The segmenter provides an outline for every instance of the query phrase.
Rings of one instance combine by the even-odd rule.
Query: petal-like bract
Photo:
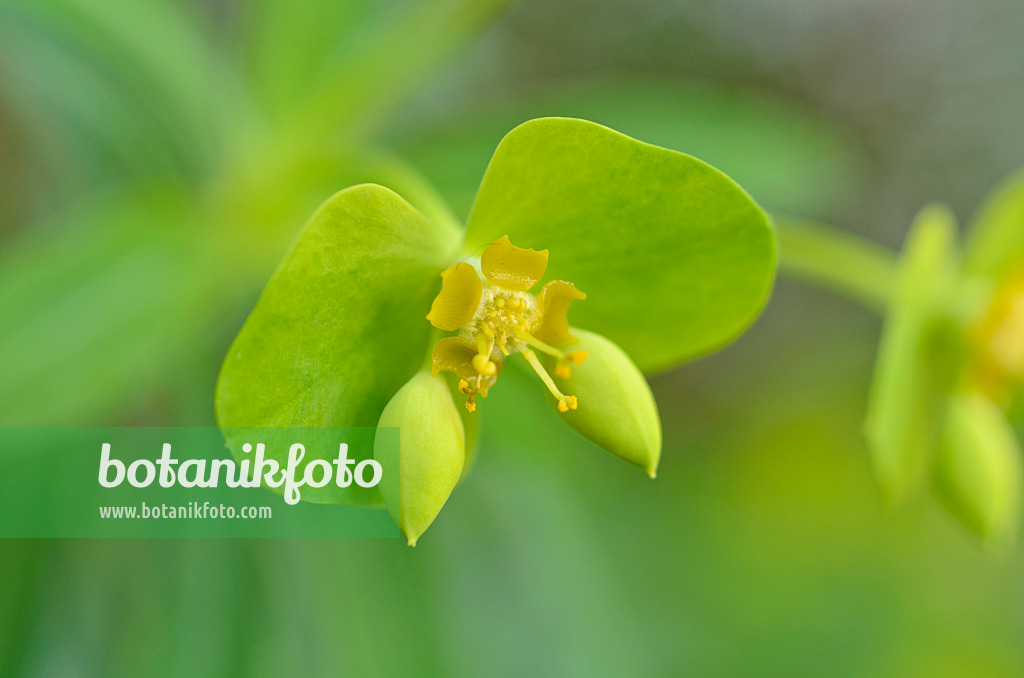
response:
[[[433,301],[427,318],[433,326],[444,331],[454,331],[469,323],[477,309],[482,295],[482,284],[474,267],[466,262],[457,262],[442,272],[442,289]]]
[[[570,334],[567,313],[572,301],[585,299],[586,295],[569,282],[558,280],[548,282],[543,288],[538,298],[538,307],[541,314],[541,321],[533,331],[533,335],[542,341],[551,344],[558,344],[568,342],[575,342],[575,338]]]
[[[481,256],[481,266],[483,274],[491,284],[506,290],[525,292],[535,285],[543,277],[548,261],[548,250],[537,251],[513,246],[506,235],[488,246]]]

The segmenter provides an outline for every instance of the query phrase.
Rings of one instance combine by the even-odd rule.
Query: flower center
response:
[[[486,397],[488,389],[495,383],[507,357],[520,352],[557,401],[559,410],[565,412],[577,409],[577,398],[562,393],[537,357],[536,350],[555,359],[555,376],[569,378],[572,364],[580,365],[587,356],[583,350],[563,351],[556,346],[577,343],[569,330],[567,314],[571,302],[587,297],[571,283],[561,280],[550,280],[536,297],[528,291],[542,279],[547,265],[548,252],[516,247],[505,236],[487,245],[476,265],[464,260],[453,264],[441,274],[443,287],[432,303],[427,319],[438,329],[448,332],[460,330],[460,337],[443,337],[434,345],[431,372],[452,371],[460,376],[459,389],[470,397],[466,405],[470,412],[475,410],[474,396]]]
[[[482,336],[490,348],[486,355],[498,358],[498,352],[506,357],[520,349],[516,344],[517,333],[530,332],[540,318],[535,297],[527,292],[514,292],[488,286],[484,287],[479,306],[469,326],[463,330],[462,335],[471,341],[479,342],[478,337]]]
[[[485,284],[478,308],[471,321],[462,331],[462,336],[474,344],[477,350],[471,362],[477,376],[460,380],[459,389],[470,397],[466,404],[468,411],[475,411],[476,407],[474,400],[477,393],[486,398],[488,387],[498,373],[498,362],[516,352],[521,353],[557,401],[560,412],[578,409],[577,397],[563,394],[542,364],[533,349],[556,358],[555,375],[567,379],[571,374],[570,364],[579,365],[587,358],[586,352],[581,350],[565,352],[540,340],[531,333],[543,318],[535,296],[527,292],[510,291]]]

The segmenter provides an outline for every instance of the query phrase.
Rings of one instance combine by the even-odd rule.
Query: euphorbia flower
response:
[[[437,200],[421,195],[416,208],[383,186],[360,185],[338,192],[315,213],[269,283],[228,354],[218,382],[217,411],[221,427],[274,426],[399,428],[400,465],[393,447],[380,444],[376,453],[385,469],[380,491],[326,487],[311,501],[387,506],[412,545],[432,522],[463,475],[468,442],[462,417],[517,416],[507,411],[466,413],[453,400],[461,389],[471,411],[495,384],[507,358],[522,359],[541,377],[561,420],[594,442],[653,475],[662,449],[657,407],[641,371],[661,370],[720,347],[740,333],[764,305],[774,274],[774,236],[764,212],[728,177],[692,157],[639,142],[599,125],[580,120],[549,118],[530,121],[509,132],[491,159],[464,229]],[[549,251],[556,278],[532,293],[545,276]],[[459,375],[449,384],[441,372]]]
[[[578,397],[562,393],[537,357],[534,349],[556,360],[555,374],[565,379],[571,375],[571,364],[580,365],[588,357],[584,350],[562,350],[556,345],[577,343],[569,331],[567,313],[571,302],[586,296],[570,282],[556,280],[548,282],[537,297],[528,292],[541,280],[547,267],[548,252],[514,247],[506,236],[487,246],[480,258],[480,266],[487,285],[482,283],[474,266],[466,262],[457,262],[442,273],[442,289],[434,300],[427,318],[435,328],[445,331],[461,330],[460,337],[444,337],[433,347],[432,374],[449,370],[460,377],[459,390],[469,396],[465,407],[472,413],[476,408],[474,398],[478,394],[485,398],[489,389],[496,381],[506,358],[512,353],[521,353],[556,400],[560,412],[578,409]]]
[[[1014,539],[1024,513],[1024,460],[1014,424],[1022,417],[1014,410],[1024,382],[1024,215],[1024,181],[1019,178],[1002,187],[984,205],[972,225],[968,242],[962,249],[957,244],[956,221],[950,209],[932,205],[921,212],[907,238],[890,301],[874,381],[867,427],[876,473],[889,499],[899,500],[930,478],[949,509],[967,526],[992,544],[1004,545]]]

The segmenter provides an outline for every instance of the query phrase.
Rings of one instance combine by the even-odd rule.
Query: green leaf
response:
[[[1024,170],[1004,180],[983,203],[972,220],[969,239],[965,254],[964,269],[967,274],[1001,277],[1013,266],[1024,266]]]
[[[390,513],[412,546],[433,522],[459,481],[465,464],[465,434],[462,420],[444,378],[431,376],[430,371],[420,371],[407,382],[390,401],[381,415],[374,455],[383,468],[380,490]],[[398,445],[388,434],[388,428],[399,428]]]
[[[562,393],[578,398],[578,409],[558,414],[561,420],[593,442],[626,461],[640,467],[654,479],[660,457],[662,445],[662,431],[656,403],[645,378],[622,350],[606,339],[596,334],[573,328],[572,332],[579,341],[571,349],[587,351],[588,357],[582,364],[572,368],[569,378],[554,377]],[[555,373],[553,360],[545,360],[550,372]],[[552,397],[548,397],[552,405],[557,401]]]
[[[870,393],[866,429],[876,475],[889,500],[896,502],[923,480],[928,453],[932,446],[937,418],[935,386],[929,360],[940,310],[951,279],[955,241],[955,218],[946,206],[932,205],[921,211],[908,234],[887,313]]]
[[[1015,433],[1001,410],[983,395],[969,393],[955,395],[950,399],[937,466],[937,485],[950,510],[969,528],[994,546],[1004,545],[1014,539],[1021,522],[1024,493],[1024,473],[1022,451]]]
[[[456,244],[447,231],[434,226],[396,194],[378,185],[360,185],[338,192],[315,212],[269,283],[226,356],[218,381],[216,408],[221,427],[280,426],[375,426],[386,403],[420,366],[426,354],[430,327],[424,318],[440,282],[439,272],[451,261]],[[345,490],[338,489],[337,503],[348,503]]]
[[[739,334],[761,310],[772,284],[775,261],[774,236],[766,215],[734,181],[694,157],[642,143],[597,124],[575,119],[547,118],[527,122],[508,133],[495,152],[476,198],[467,227],[466,245],[473,249],[508,234],[516,246],[550,250],[549,277],[571,281],[589,296],[572,307],[572,324],[598,332],[622,347],[645,372],[663,368],[718,348]]]

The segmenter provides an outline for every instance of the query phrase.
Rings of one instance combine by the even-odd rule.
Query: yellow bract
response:
[[[433,302],[427,318],[433,326],[445,331],[454,331],[468,324],[472,319],[479,305],[482,293],[482,284],[473,266],[464,262],[454,264],[442,273],[442,289]]]
[[[567,316],[568,309],[572,301],[585,299],[586,295],[575,287],[572,283],[564,281],[551,281],[544,286],[538,300],[541,319],[533,334],[542,341],[552,344],[569,343],[575,343],[576,339],[570,334]]]
[[[481,268],[485,277],[491,284],[506,290],[524,292],[534,286],[543,276],[547,266],[548,258],[548,250],[537,251],[518,247],[511,244],[507,235],[487,247],[481,257]]]

